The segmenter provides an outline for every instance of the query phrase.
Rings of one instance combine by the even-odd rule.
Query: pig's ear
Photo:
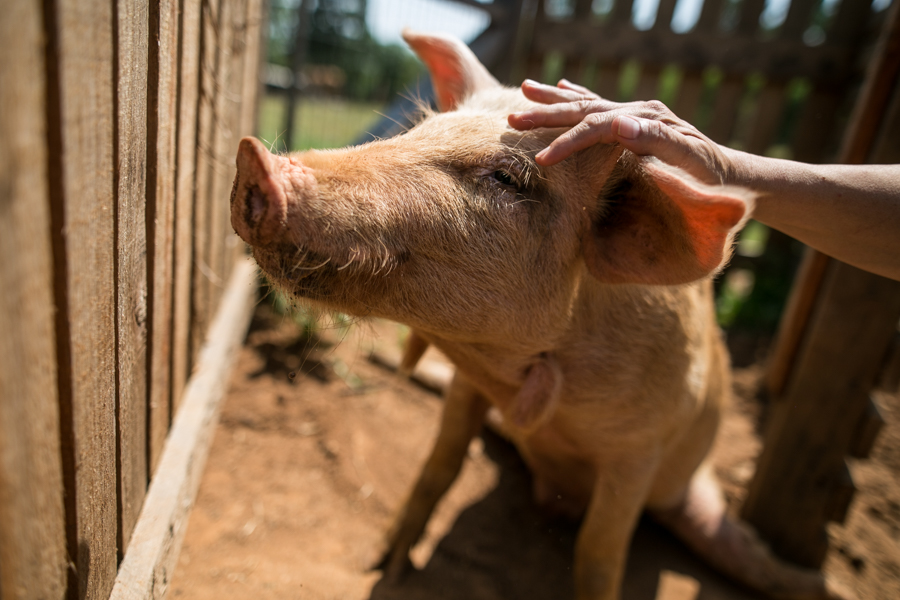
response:
[[[429,69],[436,94],[439,109],[444,112],[452,110],[466,97],[479,90],[501,85],[480,62],[471,50],[459,39],[445,35],[420,33],[405,29],[402,36]]]
[[[729,260],[734,234],[749,217],[753,204],[753,195],[747,191],[737,188],[704,185],[677,169],[669,167],[654,159],[644,158],[637,169],[629,169],[634,175],[618,178],[605,193],[608,204],[605,214],[595,220],[584,242],[585,261],[591,274],[605,283],[629,283],[659,285],[677,285],[700,279],[718,271]]]

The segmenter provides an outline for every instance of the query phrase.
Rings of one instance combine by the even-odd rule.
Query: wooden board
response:
[[[146,600],[163,598],[176,563],[191,508],[194,502],[218,416],[220,403],[225,391],[230,365],[245,336],[256,298],[256,265],[248,259],[236,265],[220,307],[199,358],[197,367],[186,388],[182,406],[175,419],[161,459],[157,476],[152,481],[141,516],[120,568],[110,600]]]
[[[115,134],[116,140],[116,194],[117,336],[117,381],[118,504],[119,520],[117,545],[120,559],[132,532],[142,505],[148,480],[147,457],[147,342],[148,294],[145,192],[147,181],[147,76],[149,11],[148,2],[122,1],[116,4],[117,49],[116,88],[117,109]]]
[[[176,159],[175,222],[174,227],[173,278],[172,389],[173,414],[178,408],[191,366],[191,316],[194,212],[195,200],[197,128],[197,113],[199,81],[200,21],[200,3],[185,0],[181,0],[179,32],[179,52],[178,113]]]
[[[195,166],[195,194],[193,220],[193,257],[191,311],[191,363],[196,360],[209,323],[210,289],[212,273],[210,267],[210,191],[213,176],[214,104],[216,95],[217,47],[217,24],[219,4],[216,0],[211,0],[202,4],[200,25],[199,76],[199,93]]]
[[[847,495],[841,481],[845,456],[851,452],[857,437],[857,425],[869,409],[869,395],[900,318],[900,283],[873,275],[833,260],[825,276],[820,297],[783,399],[773,406],[764,449],[741,514],[755,526],[779,554],[797,563],[812,567],[820,566],[828,547],[823,525],[837,515],[836,502]]]
[[[0,250],[6,258],[0,266],[0,388],[0,579],[0,597],[4,600],[61,600],[65,597],[67,565],[57,388],[52,261],[50,226],[44,73],[44,35],[40,5],[26,0],[6,1],[0,20],[0,36],[6,45],[0,55],[0,129],[0,190]]]
[[[115,211],[113,149],[113,39],[111,3],[98,0],[60,0],[48,18],[48,90],[49,176],[53,234],[61,433],[69,557],[75,566],[70,572],[69,591],[72,597],[99,600],[107,598],[116,574],[117,505],[116,500],[114,215]]]
[[[164,0],[151,6],[151,32],[150,75],[151,94],[149,100],[148,144],[149,180],[147,197],[148,203],[148,227],[150,283],[149,383],[149,464],[151,473],[155,470],[170,424],[172,317],[172,264],[174,225],[175,159],[178,39],[177,26],[178,0]]]

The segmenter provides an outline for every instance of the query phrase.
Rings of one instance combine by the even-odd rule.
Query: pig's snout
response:
[[[236,162],[237,170],[231,197],[231,220],[234,230],[244,241],[253,246],[265,247],[276,243],[284,237],[287,230],[287,220],[288,204],[284,189],[276,175],[280,162],[288,159],[272,155],[262,143],[254,138],[247,137],[240,141]]]

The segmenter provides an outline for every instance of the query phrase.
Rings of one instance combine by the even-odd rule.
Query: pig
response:
[[[418,123],[402,135],[346,149],[275,155],[253,137],[240,140],[231,205],[232,224],[270,280],[292,298],[331,310],[398,321],[414,329],[417,349],[433,344],[451,359],[457,369],[448,388],[439,435],[421,474],[387,536],[380,568],[394,581],[409,567],[409,554],[439,499],[458,475],[468,447],[492,406],[502,417],[502,428],[532,471],[535,502],[554,512],[582,518],[575,549],[575,589],[578,600],[618,599],[628,547],[639,516],[645,509],[720,571],[775,598],[833,598],[820,572],[789,565],[776,558],[747,526],[730,517],[707,459],[730,388],[729,362],[714,315],[711,278],[728,260],[734,234],[750,216],[755,198],[748,190],[708,186],[652,158],[636,156],[617,145],[591,146],[553,167],[539,167],[533,159],[561,130],[519,132],[507,126],[507,115],[532,106],[518,89],[502,87],[464,44],[452,38],[406,31],[404,37],[430,70],[440,112],[426,110]]]

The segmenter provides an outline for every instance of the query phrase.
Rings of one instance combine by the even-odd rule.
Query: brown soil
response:
[[[423,540],[412,552],[416,570],[397,586],[386,585],[379,571],[369,571],[382,535],[421,466],[438,428],[442,401],[438,397],[366,360],[371,348],[396,349],[401,343],[403,328],[380,322],[323,330],[309,337],[292,321],[261,305],[233,372],[230,387],[169,593],[178,600],[285,599],[337,599],[555,600],[573,597],[571,566],[577,525],[546,518],[531,502],[529,475],[512,447],[488,431],[472,443],[463,472],[433,516]],[[860,488],[844,526],[831,527],[832,549],[824,568],[829,576],[863,600],[894,600],[900,594],[900,397],[882,396],[888,422],[869,461],[854,464],[853,473]],[[633,539],[623,593],[628,600],[752,599],[758,597],[712,572],[663,529],[644,518]],[[732,508],[741,502],[760,444],[757,432],[759,367],[735,370],[735,399],[714,450],[715,465]],[[441,361],[441,357],[430,350],[425,361]]]

